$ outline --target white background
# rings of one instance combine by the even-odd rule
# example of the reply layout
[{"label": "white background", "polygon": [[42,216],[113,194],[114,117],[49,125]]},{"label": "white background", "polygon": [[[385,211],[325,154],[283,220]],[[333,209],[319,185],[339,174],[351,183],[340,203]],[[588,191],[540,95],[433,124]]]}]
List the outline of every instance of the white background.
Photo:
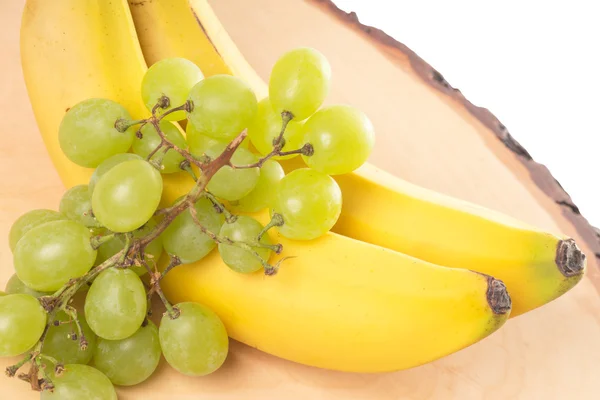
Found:
[{"label": "white background", "polygon": [[600,5],[597,0],[543,1],[525,0],[485,1],[465,0],[443,1],[347,0],[335,0],[336,5],[348,12],[355,11],[363,24],[375,26],[409,47],[441,73],[452,86],[461,90],[465,97],[476,105],[488,108],[533,157],[536,161],[546,165],[580,208],[584,216],[595,226],[600,226]]}]

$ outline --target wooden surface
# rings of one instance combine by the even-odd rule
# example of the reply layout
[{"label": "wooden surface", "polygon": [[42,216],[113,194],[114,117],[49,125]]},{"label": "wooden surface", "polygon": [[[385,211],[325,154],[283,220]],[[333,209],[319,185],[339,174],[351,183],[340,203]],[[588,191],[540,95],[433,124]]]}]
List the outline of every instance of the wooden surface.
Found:
[{"label": "wooden surface", "polygon": [[[510,321],[498,332],[478,344],[438,361],[415,369],[388,374],[366,375],[340,373],[309,368],[269,356],[238,343],[232,343],[232,350],[224,367],[210,377],[190,378],[177,374],[163,363],[151,381],[135,388],[119,389],[120,399],[462,399],[597,399],[600,393],[597,377],[600,372],[600,301],[597,290],[600,286],[590,230],[582,219],[555,203],[557,198],[565,195],[550,183],[542,167],[525,159],[506,147],[484,119],[478,119],[459,97],[437,80],[427,81],[427,75],[412,56],[384,38],[368,34],[351,20],[334,13],[325,2],[292,0],[256,0],[251,2],[221,0],[210,2],[241,50],[264,78],[279,54],[294,46],[303,45],[315,46],[325,53],[333,67],[333,87],[329,101],[350,103],[361,108],[373,119],[378,135],[372,162],[412,182],[496,209],[547,229],[565,232],[583,244],[582,234],[587,240],[584,249],[590,259],[588,275],[574,290],[551,304]],[[63,188],[46,154],[29,105],[21,72],[18,45],[20,16],[24,0],[0,0],[0,43],[3,53],[0,69],[0,109],[2,113],[0,156],[0,285],[4,285],[13,270],[7,238],[9,227],[19,215],[33,208],[57,208]],[[0,376],[0,399],[36,399],[39,395],[27,391],[26,384]],[[1,359],[2,369],[15,360]]]}]

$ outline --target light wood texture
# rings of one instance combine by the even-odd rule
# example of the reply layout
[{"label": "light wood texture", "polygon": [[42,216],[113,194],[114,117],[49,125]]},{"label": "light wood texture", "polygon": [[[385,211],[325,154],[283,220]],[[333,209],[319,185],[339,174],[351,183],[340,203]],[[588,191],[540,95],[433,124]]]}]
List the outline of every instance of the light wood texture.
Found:
[{"label": "light wood texture", "polygon": [[[334,73],[333,89],[329,101],[350,103],[363,109],[373,120],[378,133],[377,144],[371,162],[418,184],[499,210],[544,228],[564,232],[583,242],[560,208],[538,188],[527,169],[490,131],[458,102],[422,81],[410,66],[408,58],[395,48],[377,42],[351,24],[345,23],[322,6],[311,2],[266,0],[218,0],[211,3],[241,50],[264,78],[279,54],[296,45],[317,46],[330,59]],[[365,375],[341,373],[306,367],[272,357],[234,342],[225,367],[209,377],[191,378],[180,376],[163,363],[152,381],[134,388],[119,389],[119,399],[429,399],[597,399],[599,394],[597,377],[600,369],[600,300],[596,289],[600,286],[592,250],[583,246],[591,260],[587,277],[571,292],[549,305],[508,322],[503,329],[478,344],[438,361],[415,369],[387,374]],[[12,258],[7,243],[8,228],[20,214],[35,208],[55,208],[64,189],[44,149],[28,101],[20,66],[18,42],[20,17],[24,0],[0,0],[0,42],[4,58],[0,65],[0,108],[2,112],[2,140],[0,144],[0,287],[12,273]],[[38,395],[18,380],[0,377],[0,399],[37,399]],[[15,359],[0,359],[0,369],[8,365]]]}]

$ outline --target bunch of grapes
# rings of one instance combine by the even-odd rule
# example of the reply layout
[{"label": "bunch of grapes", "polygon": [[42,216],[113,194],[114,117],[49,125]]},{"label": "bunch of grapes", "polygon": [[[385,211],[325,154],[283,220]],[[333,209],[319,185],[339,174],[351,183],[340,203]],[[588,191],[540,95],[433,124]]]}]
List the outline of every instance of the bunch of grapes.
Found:
[{"label": "bunch of grapes", "polygon": [[[42,392],[42,399],[63,398],[116,398],[114,385],[135,385],[149,378],[157,367],[162,353],[170,365],[186,375],[201,376],[214,372],[224,363],[228,352],[228,333],[216,313],[199,303],[170,304],[159,286],[163,276],[178,265],[197,262],[217,250],[225,264],[235,272],[275,274],[281,265],[268,263],[271,255],[285,250],[270,240],[267,230],[275,228],[286,238],[311,241],[327,233],[337,221],[342,208],[342,192],[331,175],[350,173],[366,161],[374,144],[373,126],[361,111],[346,105],[321,106],[330,88],[330,66],[323,55],[311,48],[299,48],[286,53],[273,67],[269,85],[269,97],[258,101],[250,86],[234,76],[218,75],[204,78],[196,65],[182,58],[164,59],[151,67],[142,80],[141,95],[151,115],[144,120],[133,120],[124,106],[107,99],[87,99],[73,106],[64,116],[58,133],[61,148],[68,159],[81,166],[95,168],[88,185],[73,186],[64,195],[57,210],[33,210],[20,217],[12,226],[9,237],[16,272],[0,297],[0,356],[21,356],[21,360],[6,371],[12,377],[28,363],[29,372],[17,375]],[[164,208],[160,208],[164,174],[187,174],[195,181],[192,190]],[[158,328],[149,318],[151,297],[156,294],[166,307]],[[280,162],[300,155],[307,166],[285,175]],[[268,209],[272,219],[265,227],[250,214]],[[177,121],[187,119],[185,138]],[[76,307],[75,297],[84,297],[83,307]],[[168,261],[159,268],[160,257]]]}]

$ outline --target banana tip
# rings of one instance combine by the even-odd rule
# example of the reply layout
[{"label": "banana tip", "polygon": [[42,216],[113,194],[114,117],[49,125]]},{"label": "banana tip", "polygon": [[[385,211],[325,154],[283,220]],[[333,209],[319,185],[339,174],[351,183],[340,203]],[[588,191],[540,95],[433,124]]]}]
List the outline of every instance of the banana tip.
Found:
[{"label": "banana tip", "polygon": [[585,268],[586,260],[585,254],[581,251],[573,239],[568,239],[559,241],[556,253],[556,264],[560,272],[566,277],[570,277],[582,274]]},{"label": "banana tip", "polygon": [[505,284],[501,281],[488,275],[488,282],[487,297],[488,303],[495,314],[499,314],[501,315],[510,312],[512,305],[511,299]]}]

